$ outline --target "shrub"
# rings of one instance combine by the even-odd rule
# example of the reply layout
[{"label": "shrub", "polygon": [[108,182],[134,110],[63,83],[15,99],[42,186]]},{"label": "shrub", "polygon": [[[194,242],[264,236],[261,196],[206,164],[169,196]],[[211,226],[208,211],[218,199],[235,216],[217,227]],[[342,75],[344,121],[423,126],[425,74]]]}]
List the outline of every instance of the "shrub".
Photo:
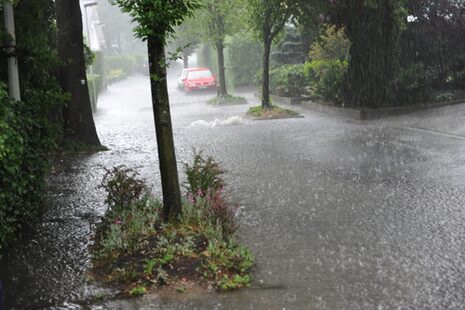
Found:
[{"label": "shrub", "polygon": [[418,63],[409,66],[401,70],[398,76],[394,81],[396,98],[399,103],[413,103],[431,100],[433,90],[432,88],[433,74],[423,63]]},{"label": "shrub", "polygon": [[325,29],[319,40],[312,44],[310,51],[309,56],[311,60],[337,60],[344,61],[348,59],[349,52],[350,46],[350,42],[345,33],[344,28],[337,29],[335,25],[328,25]]},{"label": "shrub", "polygon": [[149,193],[147,188],[142,180],[137,179],[138,174],[134,171],[124,166],[118,166],[110,170],[106,170],[101,186],[107,193],[107,197],[105,201],[108,205],[110,210],[116,208],[121,208],[128,207],[140,200],[143,195]]},{"label": "shrub", "polygon": [[[54,145],[54,139],[50,132],[47,114],[41,112],[40,102],[33,102],[38,105],[32,105],[21,102],[14,102],[9,100],[4,84],[0,82],[0,217],[0,253],[4,244],[9,242],[15,237],[15,233],[26,223],[37,217],[41,205],[45,185],[44,176],[48,166],[48,153]],[[51,98],[41,92],[34,92],[38,100]]]},{"label": "shrub", "polygon": [[346,61],[342,62],[338,60],[321,60],[317,61],[313,61],[305,63],[305,74],[310,83],[310,89],[312,94],[320,97],[327,101],[337,103],[341,103],[343,100],[343,83],[347,70],[348,64]]},{"label": "shrub", "polygon": [[137,61],[135,57],[128,56],[122,55],[118,55],[120,56],[109,56],[105,59],[106,69],[107,72],[111,72],[111,70],[120,69],[124,72],[125,75],[130,75],[135,72],[137,64]]},{"label": "shrub", "polygon": [[212,157],[203,158],[202,152],[195,152],[192,165],[185,163],[185,170],[187,178],[186,186],[188,193],[197,196],[203,196],[209,191],[217,191],[222,189],[225,185],[221,176],[225,172]]},{"label": "shrub", "polygon": [[102,93],[104,85],[103,84],[103,80],[101,75],[93,74],[95,75],[87,75],[87,78],[89,93],[92,108],[95,111],[97,107],[97,103],[99,95]]},{"label": "shrub", "polygon": [[270,71],[270,88],[272,92],[279,96],[290,97],[298,97],[306,93],[306,88],[308,84],[305,74],[304,69],[305,68],[303,64],[298,64],[294,65],[285,65],[274,69]]},{"label": "shrub", "polygon": [[123,73],[125,72],[121,69],[113,69],[109,71],[107,75],[107,82],[110,84],[121,80],[125,78],[127,76]]}]

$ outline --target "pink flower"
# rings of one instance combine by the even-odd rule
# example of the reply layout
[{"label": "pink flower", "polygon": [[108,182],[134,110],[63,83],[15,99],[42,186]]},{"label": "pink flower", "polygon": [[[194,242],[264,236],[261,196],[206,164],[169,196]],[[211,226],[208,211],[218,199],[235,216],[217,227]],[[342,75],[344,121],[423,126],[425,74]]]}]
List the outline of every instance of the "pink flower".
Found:
[{"label": "pink flower", "polygon": [[123,224],[121,223],[123,222],[119,219],[116,219],[114,223],[114,224],[119,225]]}]

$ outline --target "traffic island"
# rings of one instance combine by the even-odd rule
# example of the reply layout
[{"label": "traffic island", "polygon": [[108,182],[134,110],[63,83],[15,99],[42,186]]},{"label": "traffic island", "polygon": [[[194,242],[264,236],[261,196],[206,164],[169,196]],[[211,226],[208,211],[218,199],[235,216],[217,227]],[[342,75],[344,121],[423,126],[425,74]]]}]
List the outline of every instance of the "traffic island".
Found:
[{"label": "traffic island", "polygon": [[207,101],[208,104],[220,106],[223,105],[235,105],[248,104],[248,102],[245,98],[229,95],[225,95],[223,96],[217,96]]},{"label": "traffic island", "polygon": [[117,289],[120,296],[134,297],[150,293],[158,293],[166,291],[181,293],[216,290],[231,290],[249,286],[254,258],[248,249],[237,242],[236,232],[238,227],[235,217],[236,208],[228,203],[224,194],[224,183],[221,177],[223,172],[219,166],[211,157],[205,158],[200,154],[196,154],[192,165],[185,164],[188,182],[186,197],[183,202],[183,212],[177,219],[167,222],[163,220],[163,204],[150,194],[149,190],[142,180],[137,179],[137,173],[125,167],[116,167],[108,171],[102,184],[108,195],[106,201],[108,209],[101,223],[98,225],[91,250],[92,260],[91,278]]},{"label": "traffic island", "polygon": [[297,112],[289,109],[285,109],[280,107],[274,104],[271,108],[267,108],[263,109],[262,106],[256,106],[252,107],[247,111],[247,115],[251,116],[255,120],[264,120],[275,119],[296,118],[300,118],[304,117]]}]

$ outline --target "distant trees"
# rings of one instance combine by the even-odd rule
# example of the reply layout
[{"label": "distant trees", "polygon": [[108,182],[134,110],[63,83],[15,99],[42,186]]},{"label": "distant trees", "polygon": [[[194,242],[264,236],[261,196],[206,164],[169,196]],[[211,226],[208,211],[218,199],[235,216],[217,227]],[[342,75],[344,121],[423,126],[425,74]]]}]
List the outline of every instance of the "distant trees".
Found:
[{"label": "distant trees", "polygon": [[148,41],[149,70],[152,94],[152,103],[155,120],[162,188],[163,193],[164,213],[165,220],[177,220],[182,212],[182,208],[177,165],[175,153],[171,120],[166,74],[166,69],[168,61],[165,56],[165,47],[168,35],[172,34],[175,26],[180,25],[187,16],[192,15],[192,11],[198,7],[198,2],[194,0],[167,1],[161,0],[115,0],[114,2],[125,12],[129,13],[138,24],[134,31],[139,38]]},{"label": "distant trees", "polygon": [[91,105],[87,83],[86,69],[84,53],[83,34],[83,27],[79,0],[56,0],[57,43],[58,55],[62,62],[62,65],[59,71],[59,79],[62,89],[66,92],[70,94],[70,98],[63,108],[63,121],[64,135],[65,139],[91,146],[100,146],[100,142],[96,130],[93,118]]}]

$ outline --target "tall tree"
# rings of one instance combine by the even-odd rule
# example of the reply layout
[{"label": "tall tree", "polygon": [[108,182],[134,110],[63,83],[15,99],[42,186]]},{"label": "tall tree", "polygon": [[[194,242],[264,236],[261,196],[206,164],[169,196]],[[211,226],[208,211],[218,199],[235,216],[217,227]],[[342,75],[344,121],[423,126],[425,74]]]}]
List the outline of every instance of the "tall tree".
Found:
[{"label": "tall tree", "polygon": [[148,41],[149,65],[153,107],[156,131],[163,197],[165,220],[177,220],[182,212],[181,198],[179,185],[177,165],[175,153],[168,95],[166,67],[168,62],[165,56],[165,46],[169,35],[173,33],[175,26],[179,26],[185,18],[191,15],[193,10],[197,8],[197,0],[179,0],[175,1],[157,0],[114,0],[121,8],[123,12],[128,12],[139,25],[134,29],[137,37]]},{"label": "tall tree", "polygon": [[263,71],[262,94],[262,109],[271,109],[269,86],[270,56],[271,50],[273,42],[284,29],[285,24],[291,21],[306,14],[315,14],[321,0],[243,0],[244,2],[249,26],[256,38],[263,42],[264,47],[263,58]]},{"label": "tall tree", "polygon": [[96,130],[93,118],[87,82],[83,38],[83,27],[79,0],[56,0],[56,19],[58,31],[57,36],[57,41],[58,55],[62,62],[62,65],[59,71],[59,78],[62,89],[66,92],[70,94],[70,100],[65,105],[63,109],[64,133],[65,139],[92,146],[100,146],[100,142]]},{"label": "tall tree", "polygon": [[250,27],[256,38],[262,41],[264,48],[263,56],[262,97],[262,109],[271,109],[269,85],[270,57],[272,44],[274,40],[283,30],[286,23],[290,19],[292,12],[291,7],[287,1],[279,0],[246,0],[246,9],[249,14],[248,19]]},{"label": "tall tree", "polygon": [[405,0],[384,0],[374,1],[370,0],[360,1],[342,0],[332,2],[340,10],[338,16],[346,26],[347,35],[351,42],[349,66],[345,93],[347,104],[354,106],[367,106],[378,107],[392,104],[395,99],[394,79],[398,73],[399,47],[401,33],[405,25],[406,19]]}]

